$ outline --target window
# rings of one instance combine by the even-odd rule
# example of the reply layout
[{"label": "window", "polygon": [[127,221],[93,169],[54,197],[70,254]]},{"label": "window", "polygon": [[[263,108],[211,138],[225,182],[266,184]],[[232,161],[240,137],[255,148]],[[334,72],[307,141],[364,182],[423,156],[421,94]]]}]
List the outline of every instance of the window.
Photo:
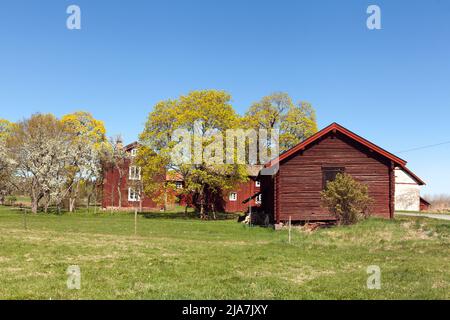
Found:
[{"label": "window", "polygon": [[343,173],[345,172],[345,168],[343,167],[324,167],[322,168],[323,180],[323,189],[325,189],[328,182],[333,181],[335,180],[338,173]]},{"label": "window", "polygon": [[231,192],[229,195],[229,200],[232,201],[237,201],[237,193],[235,192]]},{"label": "window", "polygon": [[129,169],[129,180],[140,180],[141,178],[141,168],[139,167],[134,166],[130,166]]},{"label": "window", "polygon": [[255,199],[255,203],[257,204],[261,204],[262,202],[262,194],[259,194]]},{"label": "window", "polygon": [[255,186],[259,188],[261,186],[260,181],[255,181]]},{"label": "window", "polygon": [[183,187],[183,183],[180,181],[176,181],[175,184],[177,189],[182,189]]},{"label": "window", "polygon": [[140,201],[140,197],[139,192],[138,192],[134,189],[133,188],[129,188],[128,191],[128,201],[133,202],[135,202]]},{"label": "window", "polygon": [[137,154],[137,149],[135,148],[131,150],[130,153],[132,157],[135,157]]}]

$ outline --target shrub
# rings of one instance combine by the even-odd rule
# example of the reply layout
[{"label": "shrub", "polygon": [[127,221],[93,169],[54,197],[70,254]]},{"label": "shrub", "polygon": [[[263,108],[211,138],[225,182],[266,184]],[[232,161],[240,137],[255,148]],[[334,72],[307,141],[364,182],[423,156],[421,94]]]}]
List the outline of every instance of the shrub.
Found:
[{"label": "shrub", "polygon": [[368,194],[368,187],[365,185],[354,180],[350,175],[343,173],[339,173],[334,181],[328,182],[325,190],[321,192],[322,203],[327,208],[336,216],[338,223],[346,225],[353,224],[362,219],[366,218],[370,215],[369,211],[369,207],[372,201]]}]

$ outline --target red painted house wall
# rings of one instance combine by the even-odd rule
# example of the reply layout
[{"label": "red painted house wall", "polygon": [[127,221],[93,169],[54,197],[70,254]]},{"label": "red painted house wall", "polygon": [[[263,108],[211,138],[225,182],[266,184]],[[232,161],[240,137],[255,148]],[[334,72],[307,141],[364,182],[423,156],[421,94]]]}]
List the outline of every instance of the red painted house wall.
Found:
[{"label": "red painted house wall", "polygon": [[[120,179],[120,190],[122,197],[121,208],[126,209],[131,209],[136,207],[140,208],[140,202],[128,201],[128,188],[135,182],[129,180],[129,169],[131,161],[129,160],[125,160],[123,168],[123,176],[121,180],[118,168],[105,168],[105,171],[103,185],[103,193],[102,208],[119,208],[119,194],[117,189],[117,185]],[[250,177],[248,182],[238,184],[235,188],[223,195],[223,201],[216,206],[217,209],[228,213],[241,212],[246,212],[251,204],[252,207],[259,206],[254,199],[244,205],[243,201],[251,197],[256,193],[260,191],[260,187],[256,187],[255,177]],[[142,209],[147,210],[157,210],[161,209],[161,206],[156,204],[152,199],[146,196],[142,196]],[[185,206],[190,200],[190,196],[179,196],[179,205]],[[229,201],[229,195],[232,191],[237,193],[237,201]],[[134,143],[124,148],[128,152],[138,144]],[[171,203],[169,206],[175,205],[177,203]]]},{"label": "red painted house wall", "polygon": [[[116,168],[107,168],[104,175],[103,188],[103,193],[102,208],[119,208],[119,196],[117,186],[120,179],[121,205],[122,208],[129,208],[140,207],[140,202],[128,201],[128,189],[130,185],[129,176],[129,172],[130,160],[126,160],[123,169],[123,176],[121,180],[120,177],[119,170]],[[147,209],[159,209],[159,206],[148,197],[144,196],[142,199],[142,208]]]},{"label": "red painted house wall", "polygon": [[[253,199],[247,203],[243,203],[243,201],[253,196],[260,191],[260,187],[257,187],[255,177],[250,177],[248,181],[243,183],[238,184],[236,187],[229,191],[224,195],[225,207],[225,212],[231,213],[236,212],[247,212],[250,206],[255,207],[259,207],[259,204],[256,203],[256,199]],[[237,201],[230,201],[229,197],[232,192],[237,192]]]}]

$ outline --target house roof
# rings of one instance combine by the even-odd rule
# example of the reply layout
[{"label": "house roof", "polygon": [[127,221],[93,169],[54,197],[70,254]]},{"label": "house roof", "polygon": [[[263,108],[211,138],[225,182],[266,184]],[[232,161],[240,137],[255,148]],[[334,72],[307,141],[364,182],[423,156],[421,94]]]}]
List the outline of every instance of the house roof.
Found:
[{"label": "house roof", "polygon": [[139,147],[139,143],[136,141],[134,142],[133,142],[125,146],[124,149],[126,151],[130,151],[132,149]]},{"label": "house roof", "polygon": [[409,174],[416,180],[418,184],[423,185],[426,183],[422,180],[410,170],[406,167],[407,161],[404,160],[391,153],[360,136],[335,122],[328,126],[318,132],[312,136],[301,142],[292,148],[283,153],[277,158],[268,163],[266,163],[264,167],[267,168],[271,167],[275,164],[279,163],[286,159],[292,155],[305,149],[310,145],[331,132],[338,132],[359,143],[363,145],[372,151],[392,161],[399,167]]}]

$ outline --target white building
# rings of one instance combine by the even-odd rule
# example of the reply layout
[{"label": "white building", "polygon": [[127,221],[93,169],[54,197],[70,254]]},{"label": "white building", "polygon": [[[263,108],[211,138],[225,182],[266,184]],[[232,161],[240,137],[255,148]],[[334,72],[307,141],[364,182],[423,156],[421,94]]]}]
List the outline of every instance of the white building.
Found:
[{"label": "white building", "polygon": [[395,168],[395,211],[420,211],[420,194],[421,186],[425,184],[420,178],[415,175],[405,167],[406,168]]}]

